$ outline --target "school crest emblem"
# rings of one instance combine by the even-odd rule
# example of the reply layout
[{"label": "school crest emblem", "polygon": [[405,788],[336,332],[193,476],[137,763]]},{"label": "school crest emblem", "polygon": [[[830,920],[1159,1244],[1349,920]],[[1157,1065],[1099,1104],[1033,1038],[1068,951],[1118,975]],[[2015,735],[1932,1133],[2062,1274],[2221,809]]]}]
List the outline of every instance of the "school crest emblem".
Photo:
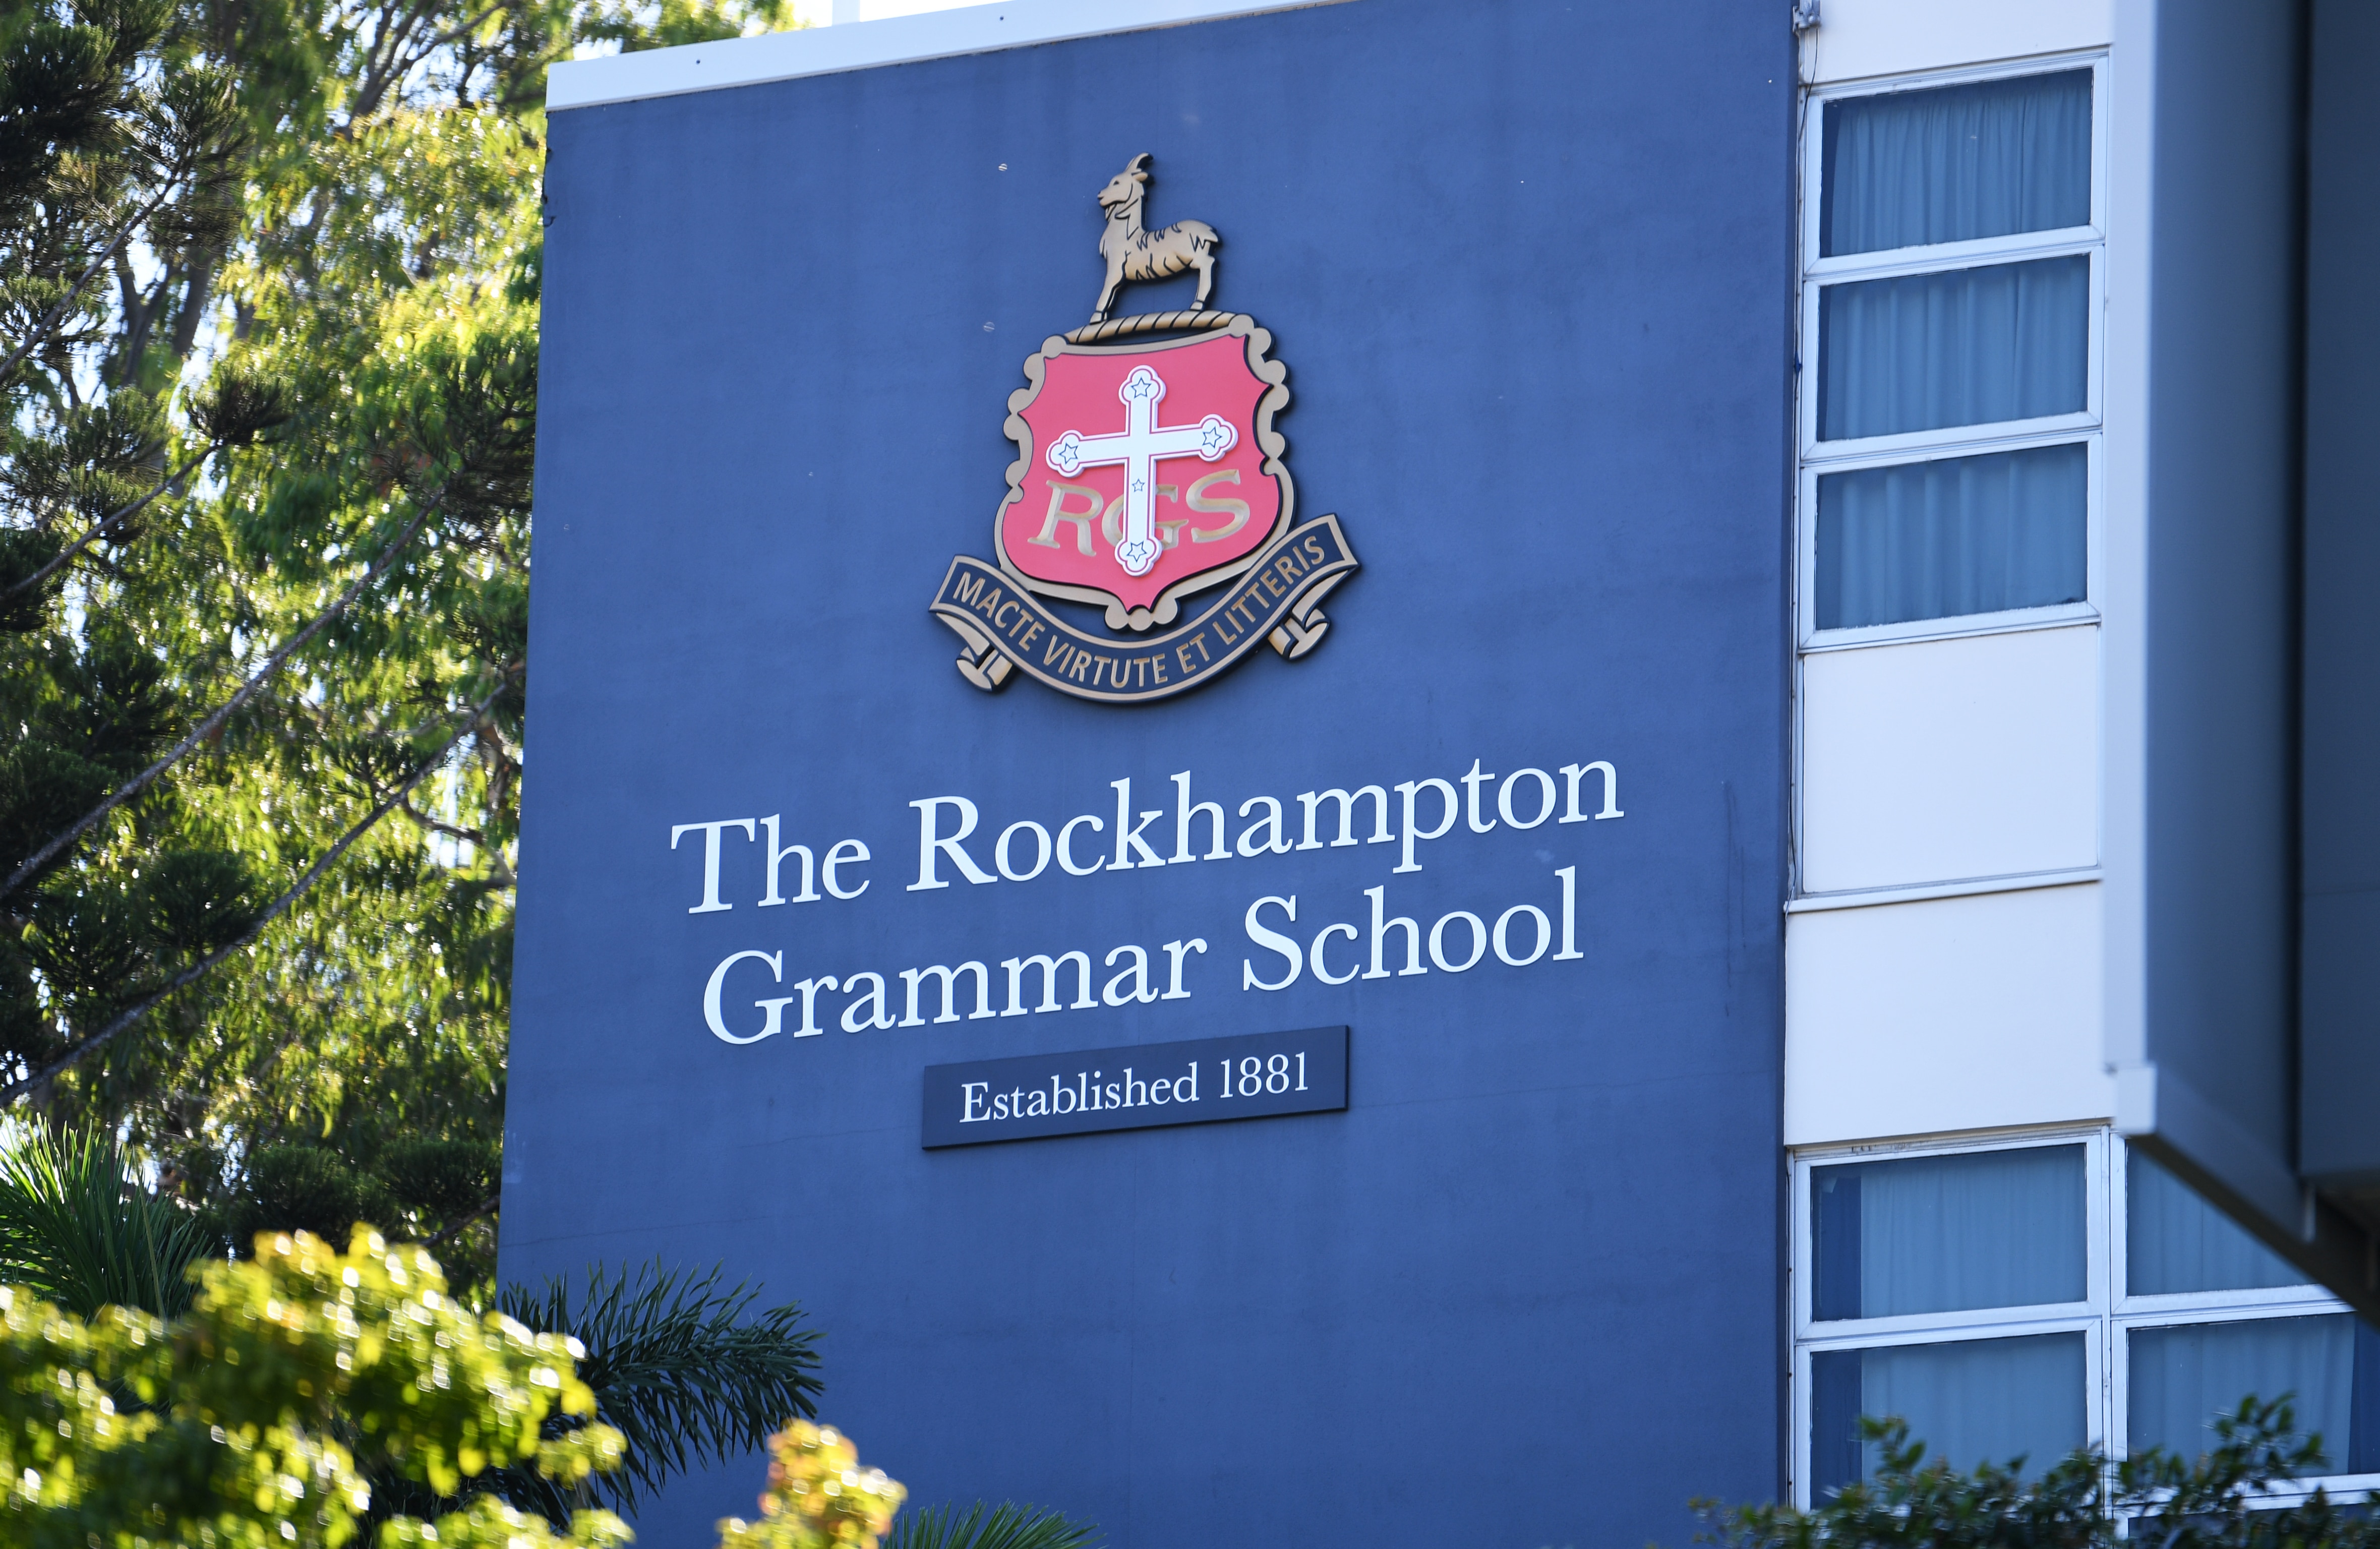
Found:
[{"label": "school crest emblem", "polygon": [[[1358,564],[1332,514],[1296,524],[1285,440],[1273,424],[1289,401],[1285,365],[1270,357],[1272,337],[1249,316],[1208,308],[1220,238],[1206,224],[1188,220],[1152,233],[1141,223],[1149,157],[1138,156],[1100,192],[1107,280],[1089,323],[1045,341],[1023,367],[1027,384],[1011,394],[1004,431],[1018,448],[993,525],[994,563],[964,554],[953,560],[930,610],[963,639],[957,669],[978,687],[995,692],[1018,670],[1068,695],[1111,703],[1142,702],[1182,693],[1227,670],[1261,641],[1293,661],[1312,651],[1330,626],[1319,601]],[[1188,310],[1110,318],[1120,286],[1193,271],[1200,276],[1196,302]],[[1105,634],[1055,610],[1050,600],[1098,607]]]}]

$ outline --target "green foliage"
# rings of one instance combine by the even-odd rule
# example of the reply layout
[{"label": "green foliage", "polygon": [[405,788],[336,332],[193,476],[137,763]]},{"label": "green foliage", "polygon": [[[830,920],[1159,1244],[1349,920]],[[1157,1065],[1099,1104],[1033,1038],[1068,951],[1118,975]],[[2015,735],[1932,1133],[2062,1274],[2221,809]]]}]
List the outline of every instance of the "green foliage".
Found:
[{"label": "green foliage", "polygon": [[152,1194],[130,1177],[121,1151],[105,1136],[92,1132],[63,1140],[20,1130],[0,1154],[0,1278],[86,1320],[112,1303],[174,1319],[188,1311],[193,1292],[188,1271],[213,1249],[208,1235],[189,1213]]},{"label": "green foliage", "polygon": [[[560,1479],[527,1461],[490,1461],[468,1484],[562,1528],[596,1495],[613,1507],[634,1507],[638,1488],[655,1488],[692,1464],[724,1458],[760,1445],[777,1416],[810,1413],[818,1392],[816,1338],[791,1304],[755,1313],[748,1290],[721,1288],[717,1271],[697,1277],[651,1267],[629,1276],[592,1269],[582,1290],[551,1283],[542,1298],[513,1289],[513,1325],[566,1341],[593,1408],[548,1411],[540,1438],[562,1445],[590,1425],[619,1440],[617,1466],[598,1480]],[[190,1310],[193,1269],[223,1251],[224,1233],[135,1179],[112,1137],[88,1131],[61,1140],[19,1128],[0,1156],[0,1277],[88,1319],[111,1303],[176,1318]],[[476,1216],[496,1186],[497,1148],[480,1143],[416,1138],[390,1143],[372,1173],[358,1173],[334,1156],[310,1146],[282,1146],[251,1159],[242,1216],[331,1223],[305,1240],[335,1239],[375,1206],[401,1197],[457,1221]],[[434,1519],[462,1507],[452,1485],[415,1476],[366,1446],[374,1422],[341,1405],[336,1423],[373,1495],[368,1521],[383,1523],[402,1514]]]},{"label": "green foliage", "polygon": [[[536,362],[536,206],[537,123],[488,105],[501,54],[517,87],[570,47],[567,7],[502,5],[492,14],[449,7],[56,0],[0,21],[0,163],[32,168],[0,210],[0,1095],[42,1106],[50,1124],[119,1130],[172,1194],[217,1222],[335,1229],[370,1215],[426,1236],[455,1228],[451,1254],[468,1280],[488,1273],[501,1107]],[[383,1178],[383,1153],[416,1139],[448,1150],[395,1157]]]},{"label": "green foliage", "polygon": [[[652,47],[787,24],[784,0],[28,0],[0,10],[0,1101],[62,1142],[48,1170],[21,1176],[17,1274],[82,1311],[116,1297],[177,1313],[189,1287],[166,1267],[134,1275],[112,1248],[202,1230],[218,1252],[303,1228],[336,1240],[367,1218],[434,1246],[466,1298],[492,1290],[523,720],[540,298],[543,70],[585,44]],[[372,1440],[364,1410],[343,1408],[306,1436],[346,1448],[392,1542],[429,1542],[392,1514],[456,1512],[436,1541],[540,1543],[591,1499],[627,1503],[681,1470],[756,1446],[776,1421],[813,1410],[817,1355],[794,1307],[755,1311],[749,1294],[659,1270],[515,1298],[526,1318],[588,1340],[587,1392],[633,1443],[629,1468],[591,1482],[492,1457],[470,1478],[475,1502]],[[540,1422],[545,1443],[613,1434],[561,1407]],[[346,1466],[291,1456],[311,1491]],[[168,1472],[211,1453],[150,1457]]]},{"label": "green foliage", "polygon": [[2266,1402],[2251,1397],[2235,1414],[2216,1421],[2219,1445],[2193,1461],[2155,1449],[2111,1463],[2095,1449],[2074,1452],[2036,1477],[2025,1477],[2022,1458],[1961,1472],[1940,1458],[1927,1463],[1923,1441],[1912,1441],[1904,1422],[1862,1421],[1864,1436],[1879,1446],[1880,1462],[1871,1482],[1851,1484],[1808,1512],[1779,1505],[1700,1509],[1714,1530],[1704,1536],[1726,1549],[2111,1549],[2147,1543],[2160,1549],[2372,1549],[2380,1543],[2380,1520],[2359,1507],[2342,1507],[2319,1491],[2301,1504],[2275,1507],[2260,1499],[2272,1488],[2320,1468],[2321,1437],[2297,1434],[2288,1398]]},{"label": "green foliage", "polygon": [[1088,1524],[1075,1522],[1057,1513],[1006,1502],[995,1507],[979,1502],[962,1514],[953,1506],[908,1512],[897,1519],[884,1549],[1087,1549],[1098,1542],[1098,1529]]},{"label": "green foliage", "polygon": [[66,18],[39,7],[10,11],[0,22],[0,191],[13,205],[34,198],[43,179],[55,173],[62,147],[91,143],[103,136],[127,96],[127,74],[138,57],[163,29],[170,11],[163,4],[84,7]]},{"label": "green foliage", "polygon": [[[587,42],[650,47],[786,23],[783,0],[30,0],[0,10],[0,1096],[49,1135],[107,1136],[18,1149],[0,1187],[0,1258],[42,1292],[92,1316],[104,1300],[183,1313],[194,1233],[220,1251],[301,1228],[335,1240],[367,1218],[436,1245],[466,1296],[491,1291],[500,1181],[538,365],[543,69]],[[650,1274],[520,1301],[554,1331],[581,1329],[594,1350],[588,1390],[635,1440],[633,1466],[594,1484],[500,1458],[477,1472],[505,1489],[455,1531],[501,1540],[517,1509],[556,1525],[594,1497],[624,1502],[694,1463],[742,1451],[814,1402],[816,1354],[792,1307],[759,1312],[716,1280]],[[380,1493],[374,1521],[408,1501],[444,1513],[455,1489],[375,1446],[345,1409],[331,1428]],[[561,1408],[544,1414],[545,1441],[610,1433]]]},{"label": "green foliage", "polygon": [[[541,1297],[516,1285],[505,1289],[504,1311],[526,1326],[574,1337],[586,1349],[580,1374],[597,1398],[597,1417],[626,1438],[624,1467],[598,1483],[613,1506],[633,1510],[640,1490],[653,1490],[676,1473],[759,1448],[786,1417],[813,1418],[819,1394],[817,1334],[800,1326],[802,1312],[792,1302],[752,1313],[755,1293],[741,1286],[722,1289],[719,1269],[698,1274],[666,1269],[657,1263],[625,1274],[593,1266],[576,1293],[565,1280],[548,1281]],[[562,1504],[525,1478],[509,1490],[515,1503],[552,1514]]]},{"label": "green foliage", "polygon": [[[588,1415],[593,1397],[577,1378],[568,1340],[530,1332],[499,1314],[474,1315],[449,1298],[436,1263],[419,1250],[394,1250],[361,1231],[344,1255],[309,1235],[261,1240],[252,1262],[210,1265],[189,1312],[172,1322],[115,1307],[81,1321],[12,1288],[0,1288],[0,1476],[16,1482],[0,1499],[0,1529],[29,1549],[82,1549],[83,1545],[334,1546],[354,1541],[371,1500],[365,1468],[392,1472],[449,1496],[492,1468],[526,1467],[567,1487],[617,1464],[619,1436],[598,1424],[553,1439],[543,1434],[551,1414]],[[629,1540],[617,1518],[590,1510],[573,1517],[566,1538],[482,1496],[429,1525],[410,1519],[388,1523],[382,1543],[613,1546]]]},{"label": "green foliage", "polygon": [[[479,1140],[414,1137],[395,1139],[381,1148],[372,1167],[358,1167],[334,1150],[298,1142],[264,1147],[249,1158],[245,1180],[228,1209],[229,1235],[233,1241],[251,1240],[259,1232],[304,1230],[336,1240],[360,1220],[389,1221],[408,1237],[426,1240],[461,1228],[483,1212],[497,1192],[501,1154],[495,1144]],[[482,1266],[473,1264],[468,1284],[478,1285]]]},{"label": "green foliage", "polygon": [[425,1224],[434,1222],[443,1228],[459,1225],[485,1208],[498,1192],[502,1150],[492,1142],[417,1137],[396,1141],[382,1150],[377,1174],[386,1195],[401,1211]]},{"label": "green foliage", "polygon": [[248,1240],[265,1231],[305,1231],[334,1240],[348,1232],[357,1221],[382,1215],[380,1195],[373,1179],[333,1152],[303,1144],[261,1147],[249,1161],[246,1186],[235,1207],[231,1233],[234,1240]]},{"label": "green foliage", "polygon": [[578,23],[579,35],[589,41],[615,43],[625,52],[717,41],[761,30],[783,30],[798,27],[791,0],[749,0],[746,3],[710,4],[701,0],[649,0],[641,5],[631,0],[600,0]]}]

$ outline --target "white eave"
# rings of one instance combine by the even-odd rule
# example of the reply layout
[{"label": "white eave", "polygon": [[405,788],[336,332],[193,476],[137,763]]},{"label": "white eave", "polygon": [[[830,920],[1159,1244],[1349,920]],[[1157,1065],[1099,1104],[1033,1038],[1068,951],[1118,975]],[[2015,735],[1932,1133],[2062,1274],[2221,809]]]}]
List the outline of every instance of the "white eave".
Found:
[{"label": "white eave", "polygon": [[929,13],[559,63],[551,68],[546,106],[550,112],[847,71],[1334,3],[1341,0],[1260,0],[1257,3],[1219,4],[1212,0],[1014,0]]}]

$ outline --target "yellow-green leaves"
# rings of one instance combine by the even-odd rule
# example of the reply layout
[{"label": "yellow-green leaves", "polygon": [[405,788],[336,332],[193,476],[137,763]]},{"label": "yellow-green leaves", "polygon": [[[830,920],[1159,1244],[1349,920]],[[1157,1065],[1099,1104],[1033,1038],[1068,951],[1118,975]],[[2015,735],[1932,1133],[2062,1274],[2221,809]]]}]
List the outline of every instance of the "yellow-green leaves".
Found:
[{"label": "yellow-green leaves", "polygon": [[[586,1424],[553,1441],[540,1434],[549,1415],[592,1416],[593,1396],[577,1375],[574,1343],[455,1303],[433,1258],[359,1229],[345,1253],[305,1233],[260,1237],[254,1260],[209,1265],[191,1313],[171,1324],[113,1307],[87,1324],[10,1288],[0,1288],[0,1541],[42,1548],[144,1549],[202,1544],[227,1549],[335,1549],[357,1539],[370,1496],[349,1444],[366,1448],[443,1495],[460,1495],[484,1470],[524,1463],[566,1484],[618,1464],[620,1437],[607,1427]],[[581,1513],[567,1536],[482,1496],[431,1526],[401,1519],[383,1528],[382,1543],[608,1548],[627,1542],[626,1529],[606,1513]]]},{"label": "yellow-green leaves", "polygon": [[345,1255],[306,1233],[259,1238],[254,1260],[209,1265],[192,1319],[178,1336],[188,1358],[187,1400],[207,1415],[281,1412],[318,1426],[344,1410],[371,1442],[441,1493],[454,1494],[467,1476],[537,1457],[540,1424],[550,1412],[591,1413],[592,1397],[576,1376],[573,1351],[555,1335],[537,1335],[500,1314],[475,1315],[452,1301],[436,1262],[419,1248],[390,1249],[376,1236],[359,1231]]},{"label": "yellow-green leaves", "polygon": [[835,1430],[795,1420],[771,1439],[771,1460],[769,1487],[759,1498],[763,1519],[751,1524],[733,1518],[718,1523],[722,1549],[874,1549],[907,1495],[905,1488],[877,1469],[861,1469],[855,1446]]},{"label": "yellow-green leaves", "polygon": [[0,1524],[22,1513],[63,1507],[77,1499],[86,1481],[88,1458],[96,1452],[139,1444],[155,1428],[155,1416],[119,1414],[106,1384],[137,1370],[160,1347],[163,1325],[143,1315],[112,1308],[89,1325],[12,1287],[0,1287],[0,1479],[6,1486]]},{"label": "yellow-green leaves", "polygon": [[574,1514],[567,1535],[558,1533],[541,1518],[522,1514],[486,1495],[475,1498],[464,1510],[443,1516],[433,1524],[401,1518],[382,1526],[377,1541],[380,1549],[524,1549],[613,1548],[631,1543],[633,1535],[623,1521],[610,1512],[586,1511]]}]

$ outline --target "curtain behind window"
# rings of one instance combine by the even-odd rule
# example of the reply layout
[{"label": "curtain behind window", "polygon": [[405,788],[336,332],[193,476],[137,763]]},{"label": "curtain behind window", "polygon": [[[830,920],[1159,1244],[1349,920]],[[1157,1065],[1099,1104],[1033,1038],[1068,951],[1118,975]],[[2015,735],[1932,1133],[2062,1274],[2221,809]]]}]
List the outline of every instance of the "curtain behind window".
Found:
[{"label": "curtain behind window", "polygon": [[2092,75],[2082,69],[1966,85],[1859,97],[1827,103],[1823,132],[1821,253],[1832,256],[2085,225],[2090,222]]},{"label": "curtain behind window", "polygon": [[2074,1333],[1817,1352],[1813,1358],[1812,1498],[1870,1476],[1879,1450],[1857,1437],[1859,1416],[1906,1420],[1912,1439],[1925,1443],[1927,1458],[1945,1458],[1958,1470],[2025,1456],[2027,1475],[2035,1476],[2087,1441],[2085,1337]]},{"label": "curtain behind window", "polygon": [[2305,1276],[2278,1257],[2142,1152],[2128,1152],[2126,1179],[2127,1241],[2126,1291],[2132,1296],[2295,1286],[2305,1283]]},{"label": "curtain behind window", "polygon": [[1825,475],[1817,480],[1815,619],[1819,629],[1847,628],[2074,602],[2086,597],[2088,449],[2079,442],[2014,452],[1973,455]]},{"label": "curtain behind window", "polygon": [[2087,1293],[2083,1147],[2063,1144],[1816,1168],[1811,1171],[1816,1253],[1813,1315],[1825,1321],[2082,1301]]},{"label": "curtain behind window", "polygon": [[2135,1451],[2159,1446],[2190,1459],[2218,1445],[2210,1422],[2218,1414],[2233,1413],[2248,1395],[2269,1400],[2292,1393],[2297,1430],[2321,1434],[2331,1470],[2352,1468],[2356,1337],[2353,1315],[2342,1313],[2133,1330],[2129,1337],[2129,1446]]},{"label": "curtain behind window", "polygon": [[1820,296],[1818,437],[1832,441],[2079,412],[2086,408],[2090,282],[2088,256],[2079,254],[2049,260],[1983,266],[1825,286]]}]

